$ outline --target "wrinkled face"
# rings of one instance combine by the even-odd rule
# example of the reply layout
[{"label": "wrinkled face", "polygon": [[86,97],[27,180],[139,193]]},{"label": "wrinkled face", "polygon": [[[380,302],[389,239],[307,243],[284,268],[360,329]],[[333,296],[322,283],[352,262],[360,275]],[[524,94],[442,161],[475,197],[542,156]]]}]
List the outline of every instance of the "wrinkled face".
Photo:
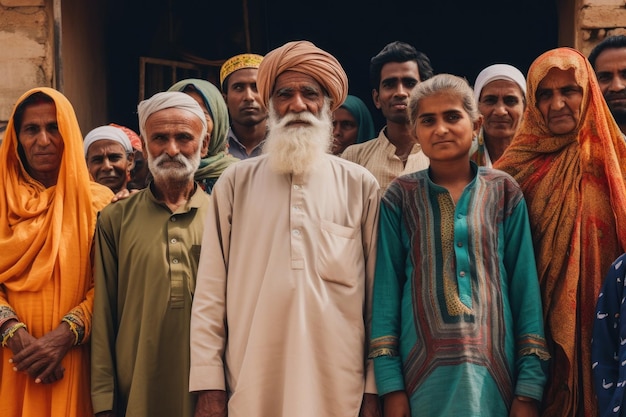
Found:
[{"label": "wrinkled face", "polygon": [[[271,99],[278,116],[281,118],[290,113],[298,114],[307,111],[318,117],[324,104],[324,91],[318,82],[312,77],[308,75],[293,71],[285,71],[277,77]],[[292,123],[305,123],[303,122],[295,121]]]},{"label": "wrinkled face", "polygon": [[63,154],[64,142],[58,128],[55,103],[43,103],[31,104],[25,108],[18,136],[18,140],[23,152],[23,163],[28,173],[36,180],[48,187],[56,184]]},{"label": "wrinkled face", "polygon": [[350,145],[356,143],[358,135],[358,126],[355,118],[346,108],[341,107],[333,112],[333,140],[331,152],[336,155],[340,154]]},{"label": "wrinkled face", "polygon": [[203,138],[201,149],[201,157],[203,158],[208,155],[208,150],[212,133],[214,129],[214,124],[207,107],[204,101],[202,96],[196,91],[185,91],[185,93],[192,97],[200,106],[204,113],[207,123],[207,133],[205,138]]},{"label": "wrinkled face", "polygon": [[616,120],[621,124],[626,123],[626,48],[611,48],[603,51],[597,56],[595,64],[595,72],[601,89],[610,110]]},{"label": "wrinkled face", "polygon": [[254,68],[245,68],[236,71],[230,74],[227,81],[228,85],[227,91],[224,96],[229,112],[231,123],[235,125],[253,126],[266,120],[267,116],[267,111],[261,103],[260,96],[256,85],[258,69]]},{"label": "wrinkled face", "polygon": [[192,179],[195,171],[198,167],[200,159],[202,124],[195,114],[183,109],[173,108],[167,108],[151,114],[146,121],[145,129],[147,137],[145,144],[149,167],[156,181],[165,181],[170,180],[179,181]]},{"label": "wrinkled face", "polygon": [[127,155],[123,146],[118,142],[113,140],[103,139],[90,144],[86,158],[88,169],[94,181],[108,187],[115,193],[120,191],[125,188],[129,177],[129,173],[133,166],[133,154]]},{"label": "wrinkled face", "polygon": [[420,81],[419,69],[416,61],[407,61],[402,63],[394,62],[390,62],[382,66],[379,88],[372,91],[373,99],[376,107],[381,110],[385,118],[389,121],[400,124],[404,124],[409,123],[407,112],[408,99],[412,90]]},{"label": "wrinkled face", "polygon": [[523,94],[521,89],[515,82],[507,80],[495,80],[485,85],[481,91],[478,106],[478,110],[483,116],[483,128],[485,137],[491,140],[511,140],[515,134],[520,124],[525,107]]},{"label": "wrinkled face", "polygon": [[537,107],[541,113],[548,129],[555,135],[560,135],[567,134],[575,130],[578,125],[581,115],[581,108],[583,95],[583,91],[582,87],[578,85],[575,78],[574,69],[563,70],[553,67],[541,81],[537,88],[536,95]]},{"label": "wrinkled face", "polygon": [[460,97],[446,92],[441,92],[424,98],[420,100],[416,115],[415,134],[424,153],[432,162],[441,161],[469,160],[469,153],[473,138],[480,126],[480,122],[472,122],[468,113],[464,108]]}]

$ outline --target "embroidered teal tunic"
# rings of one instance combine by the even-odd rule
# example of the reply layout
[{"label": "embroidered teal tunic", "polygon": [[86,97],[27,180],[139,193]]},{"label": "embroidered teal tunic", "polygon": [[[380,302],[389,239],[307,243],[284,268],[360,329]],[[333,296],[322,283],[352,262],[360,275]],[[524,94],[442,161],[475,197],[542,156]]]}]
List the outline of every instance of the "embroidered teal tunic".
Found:
[{"label": "embroidered teal tunic", "polygon": [[476,166],[472,163],[476,178],[466,186],[456,206],[447,190],[430,181],[427,170],[399,177],[389,187],[382,200],[373,304],[372,338],[370,356],[374,361],[377,386],[380,395],[400,390],[407,391],[413,416],[429,417],[461,415],[467,417],[507,416],[515,394],[541,400],[546,379],[541,360],[549,358],[544,337],[540,295],[526,205],[520,188],[510,176],[500,171]]}]

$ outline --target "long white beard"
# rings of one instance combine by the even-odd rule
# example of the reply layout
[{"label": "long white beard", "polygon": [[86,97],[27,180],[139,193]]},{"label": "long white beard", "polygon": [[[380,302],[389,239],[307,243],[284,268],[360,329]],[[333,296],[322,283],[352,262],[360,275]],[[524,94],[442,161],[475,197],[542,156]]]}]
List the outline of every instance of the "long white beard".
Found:
[{"label": "long white beard", "polygon": [[[198,151],[190,158],[185,157],[181,153],[172,158],[166,153],[164,153],[155,158],[148,151],[148,163],[149,169],[155,179],[156,180],[162,182],[177,182],[186,181],[193,178],[194,174],[200,163],[200,155],[201,147],[198,147]],[[178,164],[174,165],[168,164],[166,167],[161,165],[167,162],[175,162]]]},{"label": "long white beard", "polygon": [[[318,117],[308,111],[300,113],[289,113],[281,118],[274,108],[272,101],[270,101],[268,123],[269,130],[263,150],[267,155],[271,167],[274,171],[283,174],[290,174],[301,175],[307,173],[329,152],[332,136],[332,118],[330,110],[330,101],[327,97]],[[298,120],[308,121],[307,125],[298,124],[293,126],[288,124]]]}]

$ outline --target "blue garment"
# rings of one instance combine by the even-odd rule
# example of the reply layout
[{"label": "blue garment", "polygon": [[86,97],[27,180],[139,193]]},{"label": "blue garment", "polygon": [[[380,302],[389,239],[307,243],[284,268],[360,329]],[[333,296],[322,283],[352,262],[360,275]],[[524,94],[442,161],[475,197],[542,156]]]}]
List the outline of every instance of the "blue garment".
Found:
[{"label": "blue garment", "polygon": [[624,406],[626,379],[626,321],[620,320],[621,315],[626,315],[625,293],[624,288],[626,281],[626,253],[614,261],[606,276],[598,298],[592,336],[591,348],[593,380],[598,402],[599,417],[619,417],[626,416],[626,410]]},{"label": "blue garment", "polygon": [[228,150],[229,154],[241,160],[247,159],[249,158],[258,156],[262,154],[262,150],[265,140],[261,141],[252,151],[250,154],[248,154],[245,145],[241,144],[231,128],[228,132],[228,142],[229,146]]},{"label": "blue garment", "polygon": [[455,205],[447,190],[431,181],[426,170],[399,177],[390,184],[381,204],[373,305],[372,335],[370,357],[374,359],[375,373],[379,395],[404,390],[409,398],[412,416],[429,417],[449,416],[482,417],[507,417],[514,394],[541,400],[546,377],[540,360],[549,358],[544,337],[541,302],[526,205],[520,188],[508,174],[472,164],[475,175]]}]

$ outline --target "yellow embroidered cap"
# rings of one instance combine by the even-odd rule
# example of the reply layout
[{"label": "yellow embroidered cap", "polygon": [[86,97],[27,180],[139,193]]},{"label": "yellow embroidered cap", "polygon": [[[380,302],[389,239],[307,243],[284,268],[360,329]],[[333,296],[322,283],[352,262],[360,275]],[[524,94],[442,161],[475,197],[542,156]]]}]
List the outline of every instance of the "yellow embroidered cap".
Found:
[{"label": "yellow embroidered cap", "polygon": [[263,59],[263,56],[256,54],[241,54],[232,57],[225,61],[220,70],[220,85],[223,90],[223,83],[226,78],[231,74],[236,71],[240,69],[249,68],[258,68],[260,64]]}]

